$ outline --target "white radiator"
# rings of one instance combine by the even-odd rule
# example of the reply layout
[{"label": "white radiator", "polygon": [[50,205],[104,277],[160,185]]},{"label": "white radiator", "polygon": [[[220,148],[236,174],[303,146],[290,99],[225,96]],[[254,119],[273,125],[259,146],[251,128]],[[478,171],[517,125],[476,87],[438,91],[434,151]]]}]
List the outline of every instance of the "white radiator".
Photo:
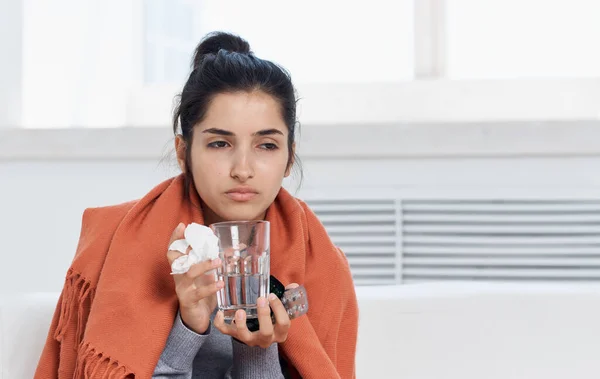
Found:
[{"label": "white radiator", "polygon": [[348,256],[356,284],[363,285],[434,281],[480,280],[491,281],[527,281],[600,282],[600,200],[468,199],[445,200],[441,199],[389,199],[380,200],[364,199],[307,199],[307,202],[320,217],[335,243],[339,245]]}]

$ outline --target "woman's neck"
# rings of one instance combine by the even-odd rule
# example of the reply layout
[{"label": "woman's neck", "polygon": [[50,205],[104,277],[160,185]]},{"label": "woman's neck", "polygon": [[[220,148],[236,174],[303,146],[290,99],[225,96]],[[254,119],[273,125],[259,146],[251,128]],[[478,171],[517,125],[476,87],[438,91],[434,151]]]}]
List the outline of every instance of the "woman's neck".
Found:
[{"label": "woman's neck", "polygon": [[218,215],[209,207],[202,201],[201,202],[201,208],[205,227],[215,223],[225,221],[223,218]]}]

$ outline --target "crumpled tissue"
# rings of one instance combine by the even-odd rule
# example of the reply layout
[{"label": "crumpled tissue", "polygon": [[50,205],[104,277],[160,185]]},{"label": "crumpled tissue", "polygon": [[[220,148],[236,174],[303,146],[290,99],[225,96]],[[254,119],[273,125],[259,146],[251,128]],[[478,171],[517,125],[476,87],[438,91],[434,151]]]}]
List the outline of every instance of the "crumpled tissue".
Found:
[{"label": "crumpled tissue", "polygon": [[184,232],[184,239],[175,240],[169,247],[169,250],[180,251],[183,255],[174,260],[171,266],[172,271],[171,274],[182,274],[188,271],[192,265],[203,261],[215,259],[219,257],[219,242],[218,238],[210,228],[196,223],[191,223],[186,228]]}]

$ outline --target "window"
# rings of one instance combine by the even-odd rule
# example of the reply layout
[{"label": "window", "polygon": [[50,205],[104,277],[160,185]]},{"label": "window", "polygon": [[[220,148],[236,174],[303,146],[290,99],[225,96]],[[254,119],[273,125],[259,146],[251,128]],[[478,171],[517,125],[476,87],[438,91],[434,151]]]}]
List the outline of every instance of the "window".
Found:
[{"label": "window", "polygon": [[197,43],[195,29],[198,13],[198,2],[182,0],[145,0],[143,5],[144,9],[144,60],[144,83],[153,84],[166,82],[173,83],[183,83],[189,70],[192,53]]},{"label": "window", "polygon": [[[189,72],[194,47],[207,32],[221,30],[233,32],[247,39],[258,56],[273,60],[289,70],[302,98],[299,114],[303,123],[381,123],[436,121],[492,121],[502,119],[588,119],[598,117],[598,83],[600,76],[600,24],[595,20],[600,13],[600,3],[595,0],[395,0],[346,1],[338,0],[309,0],[298,2],[271,0],[246,1],[242,0],[62,0],[58,2],[8,0],[13,5],[15,18],[22,18],[21,39],[22,57],[9,55],[2,63],[4,77],[22,78],[0,89],[0,98],[21,98],[20,110],[0,115],[0,124],[21,120],[21,126],[37,128],[155,126],[166,127],[170,122],[173,97],[179,92]],[[488,79],[515,79],[498,81]]]},{"label": "window", "polygon": [[578,77],[600,76],[600,24],[598,20],[600,16],[600,3],[596,0],[447,0],[447,57],[449,77],[455,79],[481,78]]},{"label": "window", "polygon": [[187,0],[139,0],[128,2],[113,0],[65,0],[49,3],[42,0],[31,0],[23,4],[22,125],[33,128],[82,127],[165,126],[169,123],[173,96],[180,90],[189,72],[194,47],[207,32],[218,30],[232,31],[247,39],[258,56],[273,60],[288,69],[297,85],[320,83],[390,83],[409,80],[413,77],[413,0],[356,2],[308,0],[300,3],[274,0],[249,1]]},{"label": "window", "polygon": [[138,37],[141,23],[141,10],[135,7],[136,2],[109,0],[66,0],[56,1],[33,0],[23,2],[23,37],[22,41],[23,59],[21,73],[23,78],[22,93],[22,122],[25,127],[42,128],[86,127],[119,127],[127,125],[127,107],[131,89],[139,85],[142,71],[138,55],[141,50],[141,41]]},{"label": "window", "polygon": [[396,81],[411,79],[413,75],[413,16],[411,0],[394,1],[376,0],[369,2],[318,1],[308,0],[301,3],[269,0],[257,1],[219,1],[215,0],[193,1],[146,0],[144,4],[145,10],[145,48],[144,64],[146,83],[183,82],[195,46],[206,33],[217,30],[229,31],[240,35],[249,41],[254,52],[259,56],[282,65],[291,72],[296,82],[341,82]]},{"label": "window", "polygon": [[251,1],[238,0],[234,1],[204,0],[201,4],[198,39],[207,32],[214,30],[226,30],[239,34],[248,40],[257,55],[281,64],[291,72],[296,83],[323,82],[371,82],[407,80],[413,78],[413,0],[373,0],[369,1],[313,0],[294,2],[273,0]]}]

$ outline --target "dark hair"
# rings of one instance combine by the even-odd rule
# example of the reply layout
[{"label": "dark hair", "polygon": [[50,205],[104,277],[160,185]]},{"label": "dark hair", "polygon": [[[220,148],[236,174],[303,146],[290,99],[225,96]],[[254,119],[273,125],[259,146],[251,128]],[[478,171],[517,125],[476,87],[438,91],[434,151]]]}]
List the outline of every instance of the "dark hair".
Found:
[{"label": "dark hair", "polygon": [[[194,126],[201,122],[205,116],[212,99],[218,94],[245,91],[249,92],[259,90],[272,96],[280,105],[282,117],[289,131],[288,140],[288,167],[294,162],[300,163],[298,158],[293,156],[294,152],[292,148],[295,138],[296,126],[296,96],[290,74],[283,68],[270,61],[258,58],[253,54],[247,41],[236,35],[223,32],[214,32],[208,34],[199,44],[195,51],[192,63],[192,71],[179,96],[179,103],[175,109],[173,117],[173,131],[176,136],[179,128],[185,144],[190,147],[193,136]],[[188,191],[193,181],[192,171],[186,168],[185,181],[185,190]],[[186,153],[185,163],[187,168],[191,167],[191,156],[189,147]]]}]

